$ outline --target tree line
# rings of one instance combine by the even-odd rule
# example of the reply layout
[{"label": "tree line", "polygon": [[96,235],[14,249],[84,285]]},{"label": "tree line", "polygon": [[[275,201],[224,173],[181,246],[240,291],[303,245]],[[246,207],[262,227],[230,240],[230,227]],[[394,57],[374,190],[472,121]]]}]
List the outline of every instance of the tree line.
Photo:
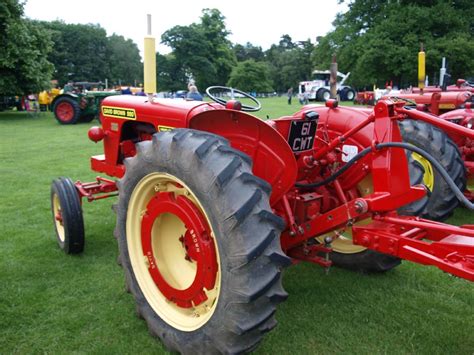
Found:
[{"label": "tree line", "polygon": [[332,53],[336,53],[339,69],[352,72],[350,82],[358,88],[373,84],[381,86],[388,80],[401,87],[406,87],[410,85],[417,85],[417,53],[422,43],[426,53],[426,72],[432,82],[437,81],[442,57],[446,57],[452,79],[474,77],[474,0],[357,0],[348,2],[348,12],[337,15],[333,23],[334,29],[320,40],[313,54],[313,63],[318,63],[324,67],[329,65]]},{"label": "tree line", "polygon": [[[332,55],[336,53],[340,72],[351,72],[349,83],[359,88],[381,85],[388,81],[400,86],[417,85],[417,53],[422,42],[427,52],[427,72],[433,80],[437,75],[442,57],[447,57],[452,78],[474,76],[474,0],[353,0],[348,2],[348,11],[335,17],[333,30],[317,40],[303,39],[296,41],[286,34],[282,35],[280,41],[266,50],[251,43],[235,44],[229,40],[230,30],[226,27],[224,15],[218,9],[204,9],[198,22],[185,26],[174,26],[161,35],[161,42],[172,48],[169,54],[156,53],[158,91],[174,91],[183,89],[191,79],[201,88],[213,85],[227,85],[251,92],[282,92],[297,85],[299,81],[310,79],[313,69],[328,69]],[[106,31],[98,25],[67,24],[60,21],[46,22],[24,19],[22,3],[17,0],[3,0],[0,4],[0,38],[3,49],[0,53],[0,95],[36,92],[48,86],[51,79],[57,79],[62,86],[68,81],[103,81],[106,77],[110,84],[134,85],[142,82],[142,63],[137,45],[131,40],[115,34],[107,36]]]},{"label": "tree line", "polygon": [[50,87],[52,78],[57,80],[60,86],[64,86],[68,81],[82,81],[97,82],[107,80],[112,84],[118,84],[133,85],[143,81],[143,67],[138,47],[133,41],[122,36],[114,34],[107,36],[106,31],[98,25],[90,24],[67,24],[61,21],[48,22],[31,20],[24,17],[23,8],[23,3],[17,0],[1,0],[0,5],[0,41],[2,49],[0,53],[0,96],[13,95],[20,95],[38,92]]}]

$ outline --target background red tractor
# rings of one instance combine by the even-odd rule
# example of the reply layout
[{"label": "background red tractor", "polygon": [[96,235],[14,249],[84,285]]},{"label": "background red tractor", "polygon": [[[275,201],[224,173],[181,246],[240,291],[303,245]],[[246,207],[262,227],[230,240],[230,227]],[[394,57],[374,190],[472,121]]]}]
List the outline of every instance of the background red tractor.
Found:
[{"label": "background red tractor", "polygon": [[[416,217],[427,203],[426,190],[422,184],[423,167],[415,163],[409,172],[408,165],[412,160],[405,150],[421,155],[437,169],[460,200],[470,208],[474,208],[435,158],[421,149],[402,141],[398,122],[409,119],[437,125],[440,121],[429,114],[404,107],[402,103],[385,100],[378,102],[373,111],[339,107],[334,99],[327,101],[326,106],[308,106],[293,115],[265,122],[245,112],[257,109],[261,105],[253,98],[255,106],[244,105],[234,100],[226,101],[215,95],[216,87],[206,90],[215,103],[149,99],[145,97],[119,96],[105,98],[101,110],[102,127],[90,128],[90,140],[103,142],[104,153],[90,158],[93,171],[108,174],[112,179],[99,178],[92,183],[72,182],[68,177],[54,180],[51,191],[52,209],[59,245],[67,253],[79,253],[85,248],[81,200],[92,201],[118,194],[116,234],[119,247],[119,261],[124,269],[127,287],[135,298],[138,314],[145,319],[151,333],[159,337],[168,349],[185,353],[234,353],[250,351],[256,348],[265,334],[276,326],[275,307],[288,297],[281,284],[282,268],[296,261],[308,261],[328,268],[332,264],[356,270],[383,272],[396,267],[402,259],[435,266],[446,272],[474,281],[474,225],[457,227]],[[473,130],[442,120],[444,130],[474,137]]]}]

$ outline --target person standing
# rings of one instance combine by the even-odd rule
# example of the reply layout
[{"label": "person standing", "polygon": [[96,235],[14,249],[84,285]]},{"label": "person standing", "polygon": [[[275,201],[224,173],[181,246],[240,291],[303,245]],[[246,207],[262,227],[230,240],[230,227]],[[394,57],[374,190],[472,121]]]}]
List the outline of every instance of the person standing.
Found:
[{"label": "person standing", "polygon": [[203,101],[203,97],[202,96],[195,85],[189,85],[188,87],[189,91],[186,96],[186,99],[191,100],[199,101]]},{"label": "person standing", "polygon": [[287,92],[288,100],[288,105],[291,105],[293,93],[293,87],[290,87]]}]

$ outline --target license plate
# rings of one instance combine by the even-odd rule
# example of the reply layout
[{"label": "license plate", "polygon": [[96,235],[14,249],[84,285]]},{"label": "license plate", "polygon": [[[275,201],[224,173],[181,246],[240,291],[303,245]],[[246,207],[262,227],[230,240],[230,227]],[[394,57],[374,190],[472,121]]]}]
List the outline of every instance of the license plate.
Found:
[{"label": "license plate", "polygon": [[289,135],[288,142],[291,148],[295,153],[300,152],[311,150],[313,148],[315,135],[317,126],[317,120],[311,121],[294,121],[291,123]]}]

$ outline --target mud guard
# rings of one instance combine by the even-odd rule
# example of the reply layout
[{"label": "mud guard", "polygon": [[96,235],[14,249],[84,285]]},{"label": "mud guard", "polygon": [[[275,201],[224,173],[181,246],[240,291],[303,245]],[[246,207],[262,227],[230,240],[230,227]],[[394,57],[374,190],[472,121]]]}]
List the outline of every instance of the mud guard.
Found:
[{"label": "mud guard", "polygon": [[297,164],[293,153],[287,142],[278,132],[263,121],[256,117],[240,111],[226,110],[210,110],[202,112],[191,118],[189,125],[190,128],[210,132],[221,136],[229,140],[232,147],[241,151],[251,157],[253,162],[253,173],[257,176],[268,182],[272,187],[272,192],[270,198],[270,203],[272,207],[293,186],[296,181],[297,173]]}]

